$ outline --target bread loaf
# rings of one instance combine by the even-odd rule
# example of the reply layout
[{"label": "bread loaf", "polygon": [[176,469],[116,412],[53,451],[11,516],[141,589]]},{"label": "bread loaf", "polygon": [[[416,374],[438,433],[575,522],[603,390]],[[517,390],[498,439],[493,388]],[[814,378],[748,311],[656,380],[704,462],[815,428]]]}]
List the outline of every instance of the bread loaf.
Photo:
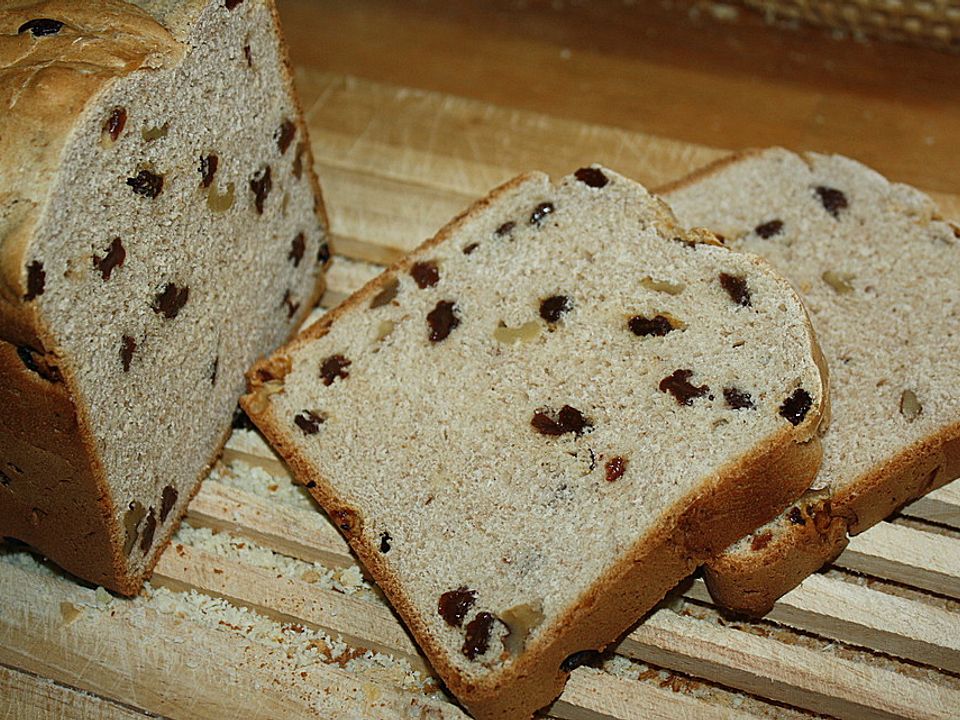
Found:
[{"label": "bread loaf", "polygon": [[711,166],[667,190],[666,196],[683,223],[707,226],[724,236],[729,247],[763,255],[794,282],[804,296],[831,370],[831,420],[823,436],[824,460],[814,489],[773,522],[744,538],[707,566],[706,580],[716,600],[732,609],[755,614],[768,611],[776,599],[842,551],[849,533],[860,533],[902,505],[960,475],[960,269],[960,230],[943,220],[931,199],[913,188],[891,182],[861,164],[843,157],[774,149],[737,156]]},{"label": "bread loaf", "polygon": [[[807,317],[795,292],[761,260],[721,248],[710,234],[682,232],[666,206],[638,185],[604,168],[590,166],[555,184],[542,174],[524,175],[496,190],[273,356],[255,366],[242,405],[349,540],[449,687],[478,718],[525,718],[558,695],[570,671],[627,629],[697,564],[780,511],[807,487],[820,460],[816,430],[824,408],[825,390]],[[774,467],[780,482],[767,481]]]},{"label": "bread loaf", "polygon": [[137,591],[225,438],[247,366],[284,340],[309,310],[322,288],[322,268],[328,259],[323,208],[272,0],[101,1],[0,1],[0,431],[0,534],[28,543],[72,573],[122,593]]}]

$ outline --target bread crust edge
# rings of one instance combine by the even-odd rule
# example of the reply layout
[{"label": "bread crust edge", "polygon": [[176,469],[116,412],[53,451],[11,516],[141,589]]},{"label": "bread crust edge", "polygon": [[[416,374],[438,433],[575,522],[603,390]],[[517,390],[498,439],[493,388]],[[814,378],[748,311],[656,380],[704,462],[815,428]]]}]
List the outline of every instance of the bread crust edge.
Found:
[{"label": "bread crust edge", "polygon": [[[463,681],[419,618],[417,609],[384,562],[378,549],[362,537],[363,514],[337,498],[328,480],[315,474],[304,456],[285,437],[276,420],[271,404],[259,396],[270,385],[281,384],[291,365],[289,354],[313,339],[325,336],[336,319],[375,295],[393,277],[409,267],[421,253],[447,240],[469,217],[496,202],[499,197],[530,180],[551,180],[545,173],[531,171],[506,182],[462,212],[436,234],[373,279],[272,356],[256,364],[248,373],[248,392],[239,403],[287,463],[297,481],[305,486],[342,532],[356,555],[371,572],[436,670],[461,702],[480,720],[495,720],[530,716],[560,695],[570,673],[559,668],[569,655],[587,649],[603,649],[618,638],[685,576],[738,538],[775,517],[808,488],[820,465],[822,449],[816,429],[828,410],[827,376],[810,319],[805,319],[814,359],[822,374],[817,403],[798,427],[787,425],[754,447],[753,451],[725,467],[664,513],[660,522],[582,595],[575,605],[509,667],[479,682]],[[772,475],[780,478],[776,484],[768,481]]]}]

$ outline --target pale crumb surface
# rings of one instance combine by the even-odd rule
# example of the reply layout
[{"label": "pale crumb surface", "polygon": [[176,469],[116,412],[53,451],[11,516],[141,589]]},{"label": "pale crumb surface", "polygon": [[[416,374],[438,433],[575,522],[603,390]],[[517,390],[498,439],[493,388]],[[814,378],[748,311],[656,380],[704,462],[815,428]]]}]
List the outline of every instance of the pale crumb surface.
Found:
[{"label": "pale crumb surface", "polygon": [[[45,274],[44,290],[34,301],[67,375],[73,375],[80,416],[88,418],[96,463],[104,468],[109,504],[121,536],[114,540],[132,578],[141,573],[159,549],[159,541],[182,514],[194,488],[222,441],[231,411],[244,387],[243,373],[252,362],[286,338],[305,313],[323,269],[318,255],[327,238],[317,216],[297,104],[289,89],[284,57],[268,1],[248,0],[229,11],[222,2],[145,0],[142,4],[159,18],[170,20],[187,51],[182,60],[159,69],[121,74],[88,103],[76,120],[26,252],[26,264],[40,263]],[[259,199],[251,183],[270,167],[269,189]],[[119,117],[113,137],[104,127]],[[216,167],[201,161],[215,156]],[[30,499],[42,511],[42,498]]]},{"label": "pale crumb surface", "polygon": [[[502,665],[498,629],[480,663],[468,660],[461,651],[464,630],[448,626],[436,612],[439,595],[462,586],[476,589],[480,599],[465,619],[467,625],[479,611],[500,613],[517,606],[540,607],[546,619],[530,636],[543,632],[655,525],[664,509],[684,501],[718,468],[737,461],[763,441],[792,428],[779,411],[786,398],[802,387],[817,408],[821,399],[820,375],[811,357],[809,330],[797,297],[781,279],[753,257],[714,246],[681,242],[667,210],[635,184],[606,170],[610,183],[598,189],[568,177],[555,186],[536,174],[472,215],[444,242],[416,253],[414,260],[433,264],[437,278],[421,284],[408,271],[395,274],[396,298],[368,299],[338,317],[325,337],[295,345],[284,391],[271,397],[275,423],[342,503],[356,508],[365,543],[376,549],[389,537],[383,559],[454,666],[474,678]],[[587,433],[547,437],[530,427],[535,412],[554,413],[566,404],[578,408],[593,424]],[[658,387],[663,379],[686,367],[704,395],[686,405]],[[430,342],[427,316],[445,302],[453,303],[458,323],[446,339]],[[667,335],[638,337],[627,328],[630,317],[672,317]],[[555,295],[569,298],[569,309],[554,323],[540,317],[541,302]],[[720,273],[745,280],[751,301],[739,303],[720,282]],[[733,409],[726,400],[727,387],[750,394],[750,409]],[[617,457],[626,458],[626,473],[607,482],[605,465]],[[321,367],[337,355],[349,362],[327,379],[321,381]],[[316,433],[302,427],[308,417],[318,418]]]},{"label": "pale crumb surface", "polygon": [[[742,159],[666,196],[681,222],[708,227],[726,236],[728,246],[765,256],[792,281],[804,297],[830,370],[831,422],[823,437],[824,459],[816,482],[837,494],[847,491],[901,450],[960,423],[960,242],[957,230],[939,217],[931,199],[909,186],[891,183],[874,171],[845,157],[811,154],[803,156],[775,149]],[[791,525],[782,517],[763,529],[781,533]],[[749,544],[739,543],[735,552],[748,552]]]}]

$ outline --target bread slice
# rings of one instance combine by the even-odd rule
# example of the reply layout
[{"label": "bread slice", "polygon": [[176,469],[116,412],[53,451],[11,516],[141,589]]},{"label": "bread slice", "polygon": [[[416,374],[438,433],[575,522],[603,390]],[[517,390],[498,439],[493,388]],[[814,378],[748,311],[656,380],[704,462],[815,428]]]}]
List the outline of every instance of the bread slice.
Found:
[{"label": "bread slice", "polygon": [[0,2],[0,443],[0,535],[25,541],[75,575],[123,593],[136,593],[224,440],[248,365],[291,335],[322,289],[322,267],[329,258],[323,209],[273,3],[262,0],[127,3],[114,0],[94,3],[66,0],[54,3]]},{"label": "bread slice", "polygon": [[668,189],[666,196],[681,220],[692,226],[704,225],[723,235],[729,247],[763,255],[794,282],[805,298],[831,370],[831,420],[823,438],[824,458],[815,489],[779,518],[740,541],[707,566],[706,579],[714,598],[731,609],[758,614],[843,549],[848,534],[865,530],[907,502],[960,475],[960,269],[960,230],[941,219],[930,198],[905,185],[891,183],[870,169],[848,158],[773,149],[739,155],[712,166]]},{"label": "bread slice", "polygon": [[[570,670],[623,632],[697,564],[792,503],[813,478],[820,454],[816,433],[826,395],[813,336],[801,303],[789,285],[758,258],[727,251],[708,234],[683,232],[663,203],[621,176],[595,165],[553,185],[545,174],[527,174],[499,188],[254,370],[242,405],[332,518],[383,589],[448,686],[478,718],[526,717],[558,695]],[[765,481],[775,467],[782,482]]]}]

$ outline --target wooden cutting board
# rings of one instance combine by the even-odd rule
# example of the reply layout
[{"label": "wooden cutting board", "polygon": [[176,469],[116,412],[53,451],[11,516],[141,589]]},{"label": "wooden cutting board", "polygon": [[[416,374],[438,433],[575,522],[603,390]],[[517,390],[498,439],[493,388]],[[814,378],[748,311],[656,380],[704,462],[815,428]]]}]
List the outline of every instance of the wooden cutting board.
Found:
[{"label": "wooden cutting board", "polygon": [[[783,599],[765,623],[717,621],[700,582],[686,586],[682,612],[663,607],[621,641],[616,653],[648,664],[637,680],[583,667],[549,713],[560,718],[728,717],[795,716],[795,707],[846,718],[950,718],[960,711],[960,488],[948,486],[908,509],[908,519],[881,524],[854,540],[831,574],[814,576]],[[721,150],[332,74],[301,70],[298,74],[338,255],[324,304],[334,304],[405,250],[413,247],[489,188],[528,168],[539,167],[559,175],[590,161],[601,161],[654,187],[724,154]],[[309,671],[226,622],[213,630],[188,612],[166,613],[149,603],[115,600],[35,568],[0,564],[0,717],[131,718],[144,712],[175,717],[326,717],[321,698],[339,698],[352,716],[398,717],[420,698],[382,678],[373,681],[334,662],[310,665]],[[422,669],[426,663],[389,609],[290,577],[258,562],[219,555],[202,546],[177,541],[158,563],[154,586],[223,599],[283,628],[320,630],[353,646],[387,653]],[[189,524],[213,529],[283,556],[338,569],[352,565],[352,557],[337,533],[314,508],[286,508],[218,481],[208,481],[190,507]],[[225,458],[265,467],[273,484],[290,483],[283,467],[266,449],[233,445]],[[455,706],[443,702],[429,710],[441,717],[463,717]],[[940,196],[941,204],[955,214],[960,206],[956,197]],[[852,581],[856,572],[868,573],[868,581]]]}]

